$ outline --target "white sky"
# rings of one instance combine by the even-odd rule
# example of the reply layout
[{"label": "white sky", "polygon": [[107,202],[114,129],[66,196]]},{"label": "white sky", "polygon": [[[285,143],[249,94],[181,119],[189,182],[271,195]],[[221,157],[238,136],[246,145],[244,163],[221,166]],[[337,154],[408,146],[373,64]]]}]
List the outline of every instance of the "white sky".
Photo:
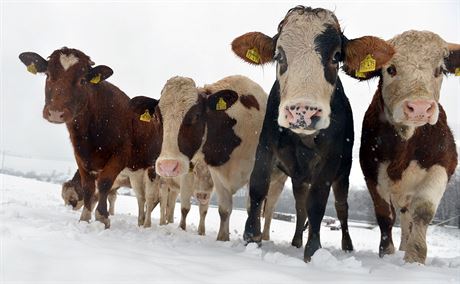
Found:
[{"label": "white sky", "polygon": [[[29,74],[18,58],[19,52],[34,51],[46,58],[55,50],[64,46],[80,49],[87,54],[98,64],[109,65],[115,72],[109,80],[130,96],[144,95],[158,98],[166,79],[176,75],[192,77],[198,85],[214,82],[228,75],[243,74],[258,82],[268,94],[275,78],[274,66],[257,67],[249,66],[236,57],[230,50],[230,43],[236,37],[248,31],[261,31],[273,37],[279,22],[290,8],[300,4],[331,9],[335,12],[348,39],[371,34],[386,39],[409,29],[430,30],[437,33],[447,41],[460,43],[460,1],[256,1],[220,2],[214,1],[182,2],[75,1],[65,3],[53,1],[42,2],[1,1],[1,39],[0,44],[1,108],[0,141],[2,150],[28,156],[47,158],[72,159],[73,153],[65,125],[50,124],[41,117],[44,100],[45,76]],[[340,75],[354,112],[356,140],[359,140],[362,117],[375,91],[377,80],[361,83],[349,78],[342,71]],[[444,79],[441,95],[441,102],[446,110],[450,124],[459,140],[460,136],[460,78],[452,75]]]}]

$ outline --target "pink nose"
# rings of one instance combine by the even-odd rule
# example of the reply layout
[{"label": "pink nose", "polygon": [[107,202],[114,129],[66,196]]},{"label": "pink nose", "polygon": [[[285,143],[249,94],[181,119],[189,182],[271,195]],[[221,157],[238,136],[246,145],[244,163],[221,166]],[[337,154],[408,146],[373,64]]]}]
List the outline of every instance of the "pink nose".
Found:
[{"label": "pink nose", "polygon": [[286,106],[284,109],[284,116],[288,123],[290,128],[313,128],[319,120],[322,113],[322,111],[319,107],[306,104],[297,103],[297,104]]},{"label": "pink nose", "polygon": [[425,119],[430,118],[433,114],[435,110],[435,106],[436,102],[433,100],[418,100],[416,101],[406,101],[404,104],[404,112],[410,120],[411,119]]},{"label": "pink nose", "polygon": [[174,177],[179,175],[179,162],[176,160],[162,160],[158,162],[158,173],[162,176],[170,177]]},{"label": "pink nose", "polygon": [[59,123],[63,123],[64,121],[64,112],[57,111],[51,110],[49,110],[48,113],[48,119],[50,122]]}]

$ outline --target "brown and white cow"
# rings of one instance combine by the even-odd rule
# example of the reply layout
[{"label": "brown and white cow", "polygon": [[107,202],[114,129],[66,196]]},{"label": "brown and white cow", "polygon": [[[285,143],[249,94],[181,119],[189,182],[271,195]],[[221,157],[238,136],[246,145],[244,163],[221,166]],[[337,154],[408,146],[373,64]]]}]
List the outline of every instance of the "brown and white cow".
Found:
[{"label": "brown and white cow", "polygon": [[[110,225],[109,214],[107,210],[107,197],[117,176],[123,171],[123,175],[129,176],[130,182],[135,192],[154,192],[152,181],[146,183],[148,190],[143,189],[146,170],[154,164],[155,159],[159,154],[162,128],[157,116],[154,112],[158,101],[143,97],[137,97],[132,100],[118,88],[105,80],[112,75],[113,71],[108,67],[103,65],[95,66],[88,56],[79,50],[65,47],[53,52],[47,61],[36,53],[30,52],[21,53],[19,57],[31,73],[46,73],[45,104],[43,111],[43,117],[53,123],[65,123],[69,132],[84,191],[84,208],[81,215],[80,220],[87,221],[91,220],[91,199],[94,194],[96,185],[99,191],[99,197],[96,213],[96,220],[103,222],[107,229]],[[138,224],[143,225],[145,220],[145,195],[137,196],[139,208]],[[148,209],[154,204],[147,204]]]},{"label": "brown and white cow", "polygon": [[256,148],[265,112],[267,95],[259,85],[244,76],[229,76],[213,84],[198,88],[192,78],[174,77],[168,80],[162,91],[159,105],[159,110],[163,124],[163,141],[160,155],[156,162],[156,170],[159,175],[166,177],[173,177],[185,175],[189,172],[190,162],[196,154],[203,155],[203,159],[210,171],[218,199],[221,222],[217,240],[229,241],[229,218],[232,211],[232,195],[239,189],[247,183],[254,164]]},{"label": "brown and white cow", "polygon": [[[400,250],[405,251],[404,261],[424,263],[427,255],[426,233],[427,227],[433,218],[448,181],[457,166],[457,154],[454,139],[446,120],[446,115],[439,102],[443,73],[453,73],[460,65],[460,45],[449,44],[436,34],[428,31],[412,31],[401,33],[385,43],[396,52],[386,64],[372,72],[362,74],[361,79],[367,79],[376,76],[380,79],[377,91],[364,117],[361,140],[360,161],[367,185],[374,203],[376,216],[381,232],[379,251],[380,256],[394,253],[394,248],[391,231],[396,217],[396,210],[401,211],[401,237]],[[344,70],[354,77],[360,61],[367,56],[367,52],[357,51],[345,62]]]}]

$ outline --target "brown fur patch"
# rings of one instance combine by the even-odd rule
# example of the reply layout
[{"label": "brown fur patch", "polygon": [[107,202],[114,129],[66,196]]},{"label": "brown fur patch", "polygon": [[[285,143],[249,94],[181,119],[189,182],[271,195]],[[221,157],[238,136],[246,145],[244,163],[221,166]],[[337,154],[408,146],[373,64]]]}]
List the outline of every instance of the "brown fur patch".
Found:
[{"label": "brown fur patch", "polygon": [[232,118],[224,111],[207,110],[207,134],[206,141],[203,146],[202,151],[204,155],[204,159],[207,164],[211,166],[220,166],[227,162],[230,158],[230,156],[234,149],[239,146],[242,140],[234,133],[233,126],[238,122]]},{"label": "brown fur patch", "polygon": [[449,56],[445,60],[446,69],[451,73],[455,73],[455,69],[460,67],[460,45],[458,44],[453,44],[449,43],[448,46],[449,52]]},{"label": "brown fur patch", "polygon": [[400,180],[403,172],[414,159],[422,168],[428,169],[434,165],[439,165],[445,168],[449,178],[453,174],[457,164],[457,153],[454,139],[451,131],[447,124],[446,114],[441,105],[439,105],[439,117],[438,122],[434,125],[427,125],[416,128],[414,135],[409,140],[405,140],[400,137],[393,126],[385,118],[382,95],[381,92],[381,81],[379,87],[375,95],[371,104],[366,112],[363,122],[360,153],[360,163],[366,180],[370,180],[376,183],[378,174],[378,168],[381,163],[385,161],[390,161],[387,172],[391,180],[396,181]]},{"label": "brown fur patch", "polygon": [[389,44],[385,41],[379,38],[371,36],[365,36],[360,38],[359,38],[348,41],[345,46],[345,55],[343,69],[347,74],[351,76],[356,78],[355,73],[359,68],[361,62],[369,53],[376,61],[376,72],[369,72],[365,74],[367,77],[358,79],[368,79],[377,75],[379,69],[391,59],[395,52],[394,48]]},{"label": "brown fur patch", "polygon": [[[272,61],[275,51],[275,46],[272,38],[262,33],[258,32],[250,32],[245,34],[234,39],[231,44],[233,52],[239,57],[248,63],[256,65],[260,64],[264,64]],[[248,50],[253,48],[257,48],[260,56],[260,61],[261,62],[257,63],[247,58],[246,55]]]},{"label": "brown fur patch", "polygon": [[240,98],[241,103],[247,108],[249,109],[252,107],[253,107],[258,110],[260,110],[259,104],[256,98],[252,95],[241,95]]}]

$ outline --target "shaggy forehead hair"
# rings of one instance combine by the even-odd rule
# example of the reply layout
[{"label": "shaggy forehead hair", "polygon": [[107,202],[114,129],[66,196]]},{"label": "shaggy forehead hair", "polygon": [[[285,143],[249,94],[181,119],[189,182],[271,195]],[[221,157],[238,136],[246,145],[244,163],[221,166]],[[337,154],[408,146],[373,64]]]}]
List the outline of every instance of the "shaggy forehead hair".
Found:
[{"label": "shaggy forehead hair", "polygon": [[[198,92],[194,81],[190,78],[176,76],[168,80],[165,85],[161,93],[161,98],[159,104],[160,110],[162,110],[162,115],[165,116],[172,115],[176,116],[183,117],[192,105],[193,106],[197,101],[197,94]],[[169,112],[163,112],[169,109]]]},{"label": "shaggy forehead hair", "polygon": [[[322,30],[325,23],[329,24],[333,26],[340,32],[340,26],[338,21],[334,13],[328,10],[320,8],[312,9],[311,7],[297,6],[288,11],[284,19],[279,23],[278,28],[278,33],[274,39],[277,40],[279,36],[284,30],[285,26],[292,26],[291,23],[296,23],[298,28],[306,27],[310,28],[314,30]],[[308,26],[304,25],[308,23]]]},{"label": "shaggy forehead hair", "polygon": [[431,72],[432,67],[438,67],[440,63],[443,63],[443,59],[448,56],[449,52],[447,46],[447,44],[441,37],[434,33],[427,31],[413,31],[408,31],[396,36],[392,39],[387,41],[395,47],[396,52],[389,64],[396,64],[401,69],[416,69],[420,70],[429,68]]}]

